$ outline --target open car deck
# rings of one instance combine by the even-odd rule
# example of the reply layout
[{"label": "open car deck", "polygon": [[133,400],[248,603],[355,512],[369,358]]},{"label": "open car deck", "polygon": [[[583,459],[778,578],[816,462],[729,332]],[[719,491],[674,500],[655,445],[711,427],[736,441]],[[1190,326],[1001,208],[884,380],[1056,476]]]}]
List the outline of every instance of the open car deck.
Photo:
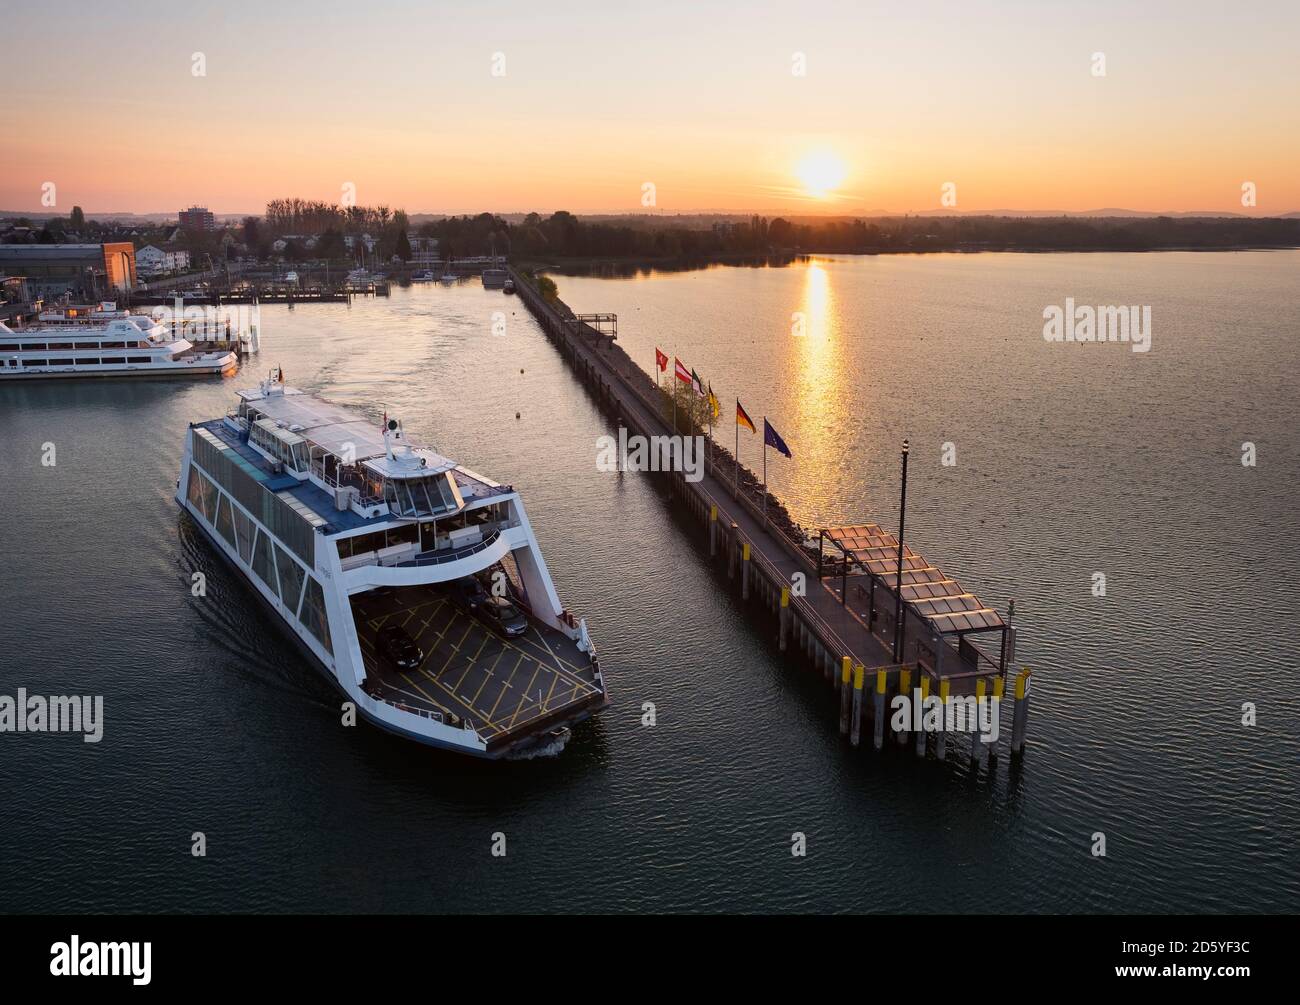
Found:
[{"label": "open car deck", "polygon": [[[388,702],[420,710],[454,714],[493,747],[584,718],[605,704],[605,695],[596,680],[589,656],[565,635],[530,618],[527,634],[509,640],[494,632],[478,618],[457,606],[445,586],[413,586],[353,595],[352,608],[371,693]],[[375,645],[378,630],[391,624],[403,627],[425,654],[420,668],[401,671],[382,658]]]}]

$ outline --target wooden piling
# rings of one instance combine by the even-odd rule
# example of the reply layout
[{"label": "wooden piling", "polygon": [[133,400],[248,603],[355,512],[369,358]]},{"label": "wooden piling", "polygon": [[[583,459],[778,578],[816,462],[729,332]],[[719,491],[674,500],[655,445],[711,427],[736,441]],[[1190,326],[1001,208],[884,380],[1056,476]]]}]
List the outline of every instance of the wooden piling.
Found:
[{"label": "wooden piling", "polygon": [[733,521],[730,526],[730,532],[727,545],[728,553],[728,579],[734,578],[735,573],[736,557],[738,537],[738,525]]},{"label": "wooden piling", "polygon": [[744,542],[742,548],[742,600],[748,601],[750,590],[750,542]]},{"label": "wooden piling", "polygon": [[789,602],[790,598],[790,590],[788,586],[783,586],[781,592],[779,618],[779,650],[784,653],[787,649],[790,618]]}]

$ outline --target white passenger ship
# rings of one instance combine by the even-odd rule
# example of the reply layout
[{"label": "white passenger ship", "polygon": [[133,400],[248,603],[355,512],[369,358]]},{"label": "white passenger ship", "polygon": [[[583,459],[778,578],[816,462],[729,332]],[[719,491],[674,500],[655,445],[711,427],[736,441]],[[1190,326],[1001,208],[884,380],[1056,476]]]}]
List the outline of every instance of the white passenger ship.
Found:
[{"label": "white passenger ship", "polygon": [[145,376],[205,376],[232,373],[239,363],[233,351],[206,351],[184,338],[178,338],[151,317],[117,310],[115,304],[106,303],[86,321],[59,320],[14,330],[0,322],[0,380],[46,378]]},{"label": "white passenger ship", "polygon": [[521,757],[558,751],[569,737],[569,728],[606,704],[605,686],[586,625],[562,607],[518,493],[424,448],[407,443],[398,421],[374,421],[286,386],[277,378],[238,393],[239,407],[223,418],[191,425],[186,438],[176,498],[300,646],[365,718],[383,729],[424,743],[487,758]]}]

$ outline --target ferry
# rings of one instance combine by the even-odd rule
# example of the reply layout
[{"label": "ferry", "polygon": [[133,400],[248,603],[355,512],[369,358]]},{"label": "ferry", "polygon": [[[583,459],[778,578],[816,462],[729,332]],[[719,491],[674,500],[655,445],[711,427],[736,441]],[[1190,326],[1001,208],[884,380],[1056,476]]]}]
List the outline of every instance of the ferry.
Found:
[{"label": "ferry", "polygon": [[514,759],[559,753],[574,727],[607,704],[605,684],[586,622],[562,607],[518,492],[408,440],[396,418],[377,421],[288,386],[278,370],[256,387],[238,391],[238,405],[222,418],[191,424],[186,435],[176,499],[300,649],[369,724],[423,744],[488,759]]},{"label": "ferry", "polygon": [[85,317],[42,315],[46,322],[14,330],[0,322],[0,380],[47,378],[144,376],[206,376],[231,374],[238,366],[238,356],[232,351],[205,351],[187,339],[177,337],[151,317],[117,310],[114,303],[105,303]]}]

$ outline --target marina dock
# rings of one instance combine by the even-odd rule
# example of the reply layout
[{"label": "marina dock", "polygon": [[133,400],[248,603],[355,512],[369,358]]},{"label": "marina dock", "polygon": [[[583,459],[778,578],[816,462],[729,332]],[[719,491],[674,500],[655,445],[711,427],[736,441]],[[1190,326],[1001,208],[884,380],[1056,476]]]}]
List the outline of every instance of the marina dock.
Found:
[{"label": "marina dock", "polygon": [[[672,500],[700,526],[702,559],[724,568],[743,606],[771,619],[774,643],[833,688],[839,699],[840,732],[856,747],[868,725],[877,751],[891,734],[895,743],[944,759],[956,743],[965,744],[977,765],[997,757],[997,743],[983,743],[975,730],[966,735],[939,730],[892,730],[889,700],[901,694],[922,702],[933,696],[946,718],[962,706],[962,716],[987,702],[1002,723],[1004,695],[1011,705],[1010,751],[1023,754],[1029,704],[1029,671],[1013,673],[1015,632],[1009,618],[988,607],[936,567],[875,524],[818,529],[814,540],[797,539],[778,501],[769,495],[765,512],[752,475],[742,468],[738,478],[729,452],[710,445],[701,481],[691,483],[681,471],[667,472]],[[510,269],[519,296],[601,407],[629,432],[648,437],[674,434],[654,381],[617,348],[611,335],[617,323],[612,315],[575,316],[561,300],[545,298],[526,276]],[[994,656],[971,639],[997,645]],[[678,428],[677,435],[695,435],[702,430]]]}]

